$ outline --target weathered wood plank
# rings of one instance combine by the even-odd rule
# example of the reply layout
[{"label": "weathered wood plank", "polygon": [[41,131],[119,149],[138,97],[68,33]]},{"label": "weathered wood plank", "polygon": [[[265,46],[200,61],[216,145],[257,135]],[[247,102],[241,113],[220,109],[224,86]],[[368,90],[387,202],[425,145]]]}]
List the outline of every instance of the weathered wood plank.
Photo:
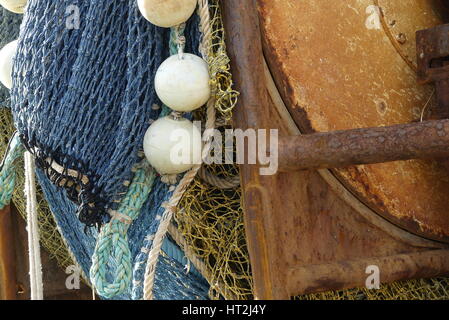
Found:
[{"label": "weathered wood plank", "polygon": [[0,300],[15,300],[17,296],[16,267],[14,247],[14,240],[11,215],[11,210],[10,206],[6,206],[3,210],[0,211]]}]

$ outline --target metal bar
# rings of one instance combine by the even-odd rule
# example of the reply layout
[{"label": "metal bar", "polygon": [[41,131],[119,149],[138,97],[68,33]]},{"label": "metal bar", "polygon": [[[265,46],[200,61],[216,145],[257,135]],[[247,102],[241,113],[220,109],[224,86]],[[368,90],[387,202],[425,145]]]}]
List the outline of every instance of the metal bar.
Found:
[{"label": "metal bar", "polygon": [[381,163],[392,161],[415,159],[434,159],[439,158],[443,159],[449,157],[449,120],[437,120],[395,126],[348,130],[280,138],[279,145],[279,171],[284,172],[306,169],[316,169],[345,167],[353,165]]},{"label": "metal bar", "polygon": [[17,299],[17,289],[15,261],[14,245],[10,205],[1,210],[0,213],[0,300],[13,300]]},{"label": "metal bar", "polygon": [[[269,129],[273,124],[270,118],[270,101],[265,84],[264,61],[258,12],[255,0],[226,0],[221,2],[226,32],[228,53],[231,59],[231,67],[236,88],[241,94],[235,111],[233,120],[236,128],[246,129],[250,127],[256,129]],[[259,165],[242,164],[240,168],[242,191],[242,198],[244,198],[244,213],[246,235],[249,249],[254,283],[254,294],[257,299],[273,299],[286,297],[284,273],[277,271],[274,261],[278,251],[275,242],[270,240],[276,237],[274,228],[267,228],[263,227],[272,225],[270,219],[273,209],[279,206],[274,203],[276,199],[265,196],[272,194],[275,190],[277,176],[260,176],[259,171]]]},{"label": "metal bar", "polygon": [[289,290],[293,295],[299,295],[331,290],[338,290],[359,287],[364,287],[367,279],[370,274],[366,273],[367,267],[372,266],[378,266],[380,273],[380,283],[389,283],[400,280],[409,279],[432,278],[432,277],[449,275],[449,250],[433,250],[410,254],[405,254],[379,258],[352,260],[330,264],[312,265],[290,269],[288,278],[293,280],[288,282]]}]

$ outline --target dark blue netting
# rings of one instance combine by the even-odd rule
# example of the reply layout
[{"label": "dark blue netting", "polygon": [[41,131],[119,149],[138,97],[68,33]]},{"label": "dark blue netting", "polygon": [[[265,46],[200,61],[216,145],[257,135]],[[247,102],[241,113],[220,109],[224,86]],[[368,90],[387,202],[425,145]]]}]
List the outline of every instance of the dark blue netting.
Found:
[{"label": "dark blue netting", "polygon": [[[109,1],[103,0],[81,1],[63,0],[55,1],[31,0],[23,21],[13,76],[14,86],[12,93],[13,111],[16,125],[28,149],[33,150],[37,147],[38,151],[33,153],[41,160],[50,159],[65,168],[72,169],[89,177],[89,183],[68,194],[79,206],[79,219],[89,226],[100,224],[107,219],[106,209],[116,207],[126,188],[123,183],[132,179],[131,167],[138,161],[138,151],[142,149],[143,137],[151,119],[157,119],[159,111],[150,107],[158,101],[154,91],[153,81],[156,70],[169,53],[169,30],[156,27],[144,19],[138,11],[136,1]],[[67,28],[66,21],[72,17],[66,8],[74,5],[79,8],[80,26],[79,30]],[[195,20],[188,25],[189,46],[199,40]],[[49,175],[55,183],[57,178]],[[38,162],[42,168],[45,162]]]},{"label": "dark blue netting", "polygon": [[[20,32],[18,48],[14,63],[12,98],[12,109],[16,126],[27,149],[35,154],[39,180],[62,233],[85,273],[89,271],[98,229],[85,227],[99,226],[110,219],[106,209],[116,209],[127,188],[124,183],[133,179],[132,167],[141,160],[138,154],[142,149],[143,137],[152,120],[157,119],[161,111],[151,107],[155,103],[160,104],[155,94],[153,81],[157,68],[169,54],[170,30],[156,27],[144,19],[139,12],[135,0],[112,1],[108,0],[30,0]],[[141,298],[146,259],[163,210],[160,205],[172,196],[168,187],[158,178],[139,218],[130,228],[129,236],[134,265],[133,285],[127,294],[117,298]],[[181,261],[165,256],[158,264],[154,297],[162,299],[186,299],[207,298],[208,284],[196,273],[186,273]],[[186,30],[186,51],[198,54],[199,38],[198,19],[195,15],[188,23]],[[79,9],[79,29],[68,28],[67,21],[73,21],[74,6]],[[53,163],[62,166],[63,172],[52,171]],[[166,240],[166,252],[173,250],[173,244]],[[70,175],[69,170],[75,170],[79,176]],[[83,180],[83,176],[88,176],[88,184]]]},{"label": "dark blue netting", "polygon": [[[0,6],[0,49],[10,42],[18,38],[20,24],[22,20],[22,16],[17,14],[12,13]],[[9,107],[10,103],[10,97],[9,90],[2,85],[0,85],[0,107]]]}]

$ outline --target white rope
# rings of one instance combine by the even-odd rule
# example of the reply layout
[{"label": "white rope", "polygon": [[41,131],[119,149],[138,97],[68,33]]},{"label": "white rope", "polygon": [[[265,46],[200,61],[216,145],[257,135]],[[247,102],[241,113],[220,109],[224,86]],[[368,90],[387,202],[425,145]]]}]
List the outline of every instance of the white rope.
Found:
[{"label": "white rope", "polygon": [[[165,205],[165,210],[162,216],[159,227],[155,235],[152,247],[149,253],[145,272],[144,285],[144,300],[153,300],[154,297],[153,292],[156,267],[163,243],[167,233],[175,210],[184,193],[197,174],[202,165],[197,165],[186,173],[174,192],[170,200]],[[200,49],[205,60],[209,63],[208,54],[205,48],[209,48],[212,38],[210,22],[210,18],[208,0],[198,0],[200,20],[200,28],[203,35],[202,41]],[[207,111],[206,130],[203,139],[205,143],[203,150],[202,159],[205,159],[209,153],[212,144],[213,134],[212,130],[215,126],[216,117],[215,104],[215,95],[213,94],[207,105]]]},{"label": "white rope", "polygon": [[31,153],[25,152],[24,158],[25,160],[25,192],[27,204],[26,208],[27,216],[27,227],[28,237],[30,277],[31,300],[43,300],[43,291],[42,270],[40,250],[39,233],[38,223],[37,206],[35,180],[35,166],[34,159]]}]

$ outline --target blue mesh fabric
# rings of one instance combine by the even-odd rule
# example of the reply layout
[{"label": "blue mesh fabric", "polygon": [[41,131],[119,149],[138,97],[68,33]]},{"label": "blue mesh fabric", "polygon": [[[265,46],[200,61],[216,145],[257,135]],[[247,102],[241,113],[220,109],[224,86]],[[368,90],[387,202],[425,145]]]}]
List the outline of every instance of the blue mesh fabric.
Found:
[{"label": "blue mesh fabric", "polygon": [[[38,168],[38,178],[60,229],[74,255],[86,274],[88,274],[98,229],[84,226],[98,226],[108,220],[107,208],[115,209],[127,189],[123,182],[132,180],[132,168],[139,160],[138,151],[142,150],[143,136],[151,121],[157,119],[161,111],[152,108],[153,103],[159,103],[154,91],[153,81],[157,68],[169,54],[169,30],[156,27],[144,19],[139,12],[135,0],[112,1],[108,0],[29,0],[28,8],[23,20],[13,72],[12,109],[16,126],[26,147],[35,154]],[[129,236],[134,265],[134,282],[127,293],[117,299],[141,299],[146,258],[163,211],[161,204],[172,196],[168,187],[158,179],[137,221],[130,227]],[[182,262],[170,257],[163,257],[158,264],[155,287],[155,297],[159,299],[207,299],[208,284],[195,272],[186,273]],[[78,189],[62,183],[63,179],[53,172],[49,172],[47,158],[63,166],[65,170],[72,169],[90,178],[88,184],[75,184]],[[195,15],[188,23],[186,30],[186,51],[198,54],[197,49],[199,44],[198,19]],[[67,8],[74,5],[79,8],[80,29],[67,28],[66,22],[73,12],[68,12]],[[174,246],[167,241],[164,245],[170,253]]]},{"label": "blue mesh fabric", "polygon": [[[151,106],[156,100],[153,87],[153,75],[167,52],[167,32],[152,25],[143,19],[136,9],[135,1],[77,1],[67,0],[53,1],[31,0],[29,4],[20,36],[13,77],[12,106],[16,125],[27,147],[38,147],[42,158],[51,158],[63,167],[76,170],[89,177],[89,185],[77,194],[80,206],[93,202],[104,218],[105,209],[112,206],[124,191],[123,181],[132,179],[131,167],[137,162],[137,151],[142,148],[142,137],[150,119],[158,116]],[[78,5],[80,17],[80,29],[68,29],[65,23],[70,17],[66,10],[71,5]],[[86,215],[91,213],[79,212]]]},{"label": "blue mesh fabric", "polygon": [[[158,102],[154,89],[153,81],[156,70],[169,53],[169,30],[156,27],[144,19],[138,11],[136,1],[113,1],[101,0],[81,1],[63,0],[53,1],[31,0],[23,21],[13,75],[12,106],[16,126],[29,150],[37,146],[40,159],[51,159],[65,168],[75,170],[89,177],[89,184],[69,196],[78,203],[80,219],[90,226],[106,219],[105,210],[116,206],[126,188],[123,183],[132,179],[131,167],[138,161],[137,151],[142,149],[143,137],[151,119],[156,119],[160,111],[151,109],[152,104]],[[65,22],[71,17],[66,8],[75,5],[79,7],[80,29],[68,29]],[[188,37],[191,41],[198,41],[198,33]],[[191,22],[189,30],[197,33]],[[94,207],[87,205],[94,203]]]},{"label": "blue mesh fabric", "polygon": [[[12,13],[0,6],[0,48],[2,48],[8,43],[18,38],[20,24],[22,20],[22,15]],[[10,103],[10,95],[9,90],[2,85],[0,85],[0,107],[9,107]]]}]

